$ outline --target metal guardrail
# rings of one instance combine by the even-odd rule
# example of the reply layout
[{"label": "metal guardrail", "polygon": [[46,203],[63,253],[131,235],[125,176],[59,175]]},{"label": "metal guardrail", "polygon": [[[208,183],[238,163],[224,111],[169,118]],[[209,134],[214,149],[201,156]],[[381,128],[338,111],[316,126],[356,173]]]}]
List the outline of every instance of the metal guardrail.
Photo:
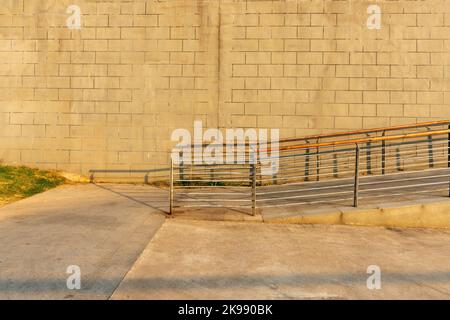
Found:
[{"label": "metal guardrail", "polygon": [[[386,196],[402,196],[416,194],[436,194],[450,196],[450,121],[438,121],[419,124],[333,134],[321,135],[320,139],[334,139],[317,143],[291,144],[294,140],[281,140],[279,149],[278,170],[274,170],[272,175],[262,175],[262,161],[267,153],[271,151],[270,147],[265,150],[248,150],[240,157],[257,159],[253,163],[235,164],[181,164],[171,166],[170,193],[170,212],[177,210],[201,208],[225,208],[256,215],[259,209],[320,204],[347,205],[359,206],[361,200],[365,202]],[[309,136],[294,141],[311,141]],[[333,138],[349,136],[354,138],[338,140]],[[388,134],[399,130],[403,133]],[[374,136],[359,137],[370,133]],[[404,130],[413,131],[405,133]]]}]

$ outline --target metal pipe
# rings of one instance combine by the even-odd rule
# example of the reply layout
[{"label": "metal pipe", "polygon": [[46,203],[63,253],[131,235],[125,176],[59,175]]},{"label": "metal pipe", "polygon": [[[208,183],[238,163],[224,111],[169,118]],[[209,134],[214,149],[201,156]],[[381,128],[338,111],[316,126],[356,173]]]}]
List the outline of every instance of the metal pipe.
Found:
[{"label": "metal pipe", "polygon": [[[347,145],[359,143],[388,141],[422,137],[447,134],[450,133],[450,128],[445,130],[439,130],[428,132],[411,133],[407,134],[387,136],[381,137],[375,137],[356,139],[338,141],[324,142],[316,144],[308,144],[289,146],[283,148],[279,148],[279,152],[285,151],[302,149],[322,147],[328,147],[340,145]],[[271,149],[260,150],[266,152],[271,152]]]},{"label": "metal pipe", "polygon": [[[257,194],[262,196],[267,195],[271,195],[291,193],[295,193],[300,191],[305,192],[303,191],[308,191],[326,190],[339,188],[340,189],[348,187],[351,187],[355,184],[339,184],[341,185],[336,185],[320,187],[316,187],[308,188],[297,190],[288,190],[276,191],[258,192]],[[447,175],[442,175],[430,176],[410,178],[404,179],[400,179],[389,181],[373,181],[366,183],[359,183],[359,186],[364,186],[369,185],[371,186],[379,184],[386,184],[393,183],[410,181],[419,180],[424,180],[436,178],[441,178],[450,177],[448,173]],[[259,201],[265,201],[264,199]],[[360,191],[363,192],[365,191]],[[195,193],[190,193],[193,194]],[[240,195],[242,194],[237,194]]]},{"label": "metal pipe", "polygon": [[[332,138],[344,136],[359,135],[372,133],[376,133],[386,131],[393,131],[405,129],[410,129],[426,127],[433,126],[439,126],[450,125],[450,120],[443,120],[439,121],[435,121],[425,122],[410,124],[376,128],[372,129],[362,129],[353,131],[341,132],[336,132],[328,134],[323,134],[306,136],[297,138],[293,138],[281,139],[278,143],[287,143],[291,142],[304,141],[313,139],[328,138]],[[231,145],[236,146],[248,146],[251,144],[247,142],[242,144],[237,143],[229,144],[214,144],[212,145],[208,143],[198,144],[185,145],[182,147],[190,147],[195,149],[196,147],[217,146],[227,146]],[[271,141],[267,141],[266,144],[271,144]]]},{"label": "metal pipe", "polygon": [[334,178],[338,178],[338,163],[337,154],[333,154],[333,176]]},{"label": "metal pipe", "polygon": [[428,136],[428,145],[429,163],[429,167],[432,168],[433,168],[434,164],[433,157],[433,140],[432,136]]},{"label": "metal pipe", "polygon": [[355,155],[355,171],[354,190],[354,201],[353,205],[354,207],[358,207],[359,201],[358,197],[359,187],[359,164],[360,158],[359,160],[360,154],[360,149],[358,144],[356,144]]},{"label": "metal pipe", "polygon": [[180,153],[180,161],[179,172],[179,176],[181,180],[184,180],[184,153],[182,150]]},{"label": "metal pipe", "polygon": [[[385,175],[386,171],[386,142],[384,139],[382,142],[382,175]],[[387,132],[383,131],[382,136],[384,137],[386,133]]]},{"label": "metal pipe", "polygon": [[310,150],[308,147],[306,150],[305,167],[304,171],[305,169],[304,179],[305,181],[309,181],[309,166],[310,158],[309,153],[310,155]]},{"label": "metal pipe", "polygon": [[[390,147],[401,146],[410,145],[414,146],[418,144],[427,143],[428,141],[429,140],[424,140],[416,141],[418,140],[414,141],[408,141],[396,143],[392,143],[388,146]],[[349,148],[345,149],[342,149],[323,151],[320,152],[321,155],[338,153],[341,154],[346,153],[353,154],[354,150],[354,148],[349,149]],[[287,159],[283,161],[293,161],[290,159],[294,158],[308,156],[306,153],[296,154],[284,155],[280,156],[280,159]],[[434,139],[435,142],[444,141],[446,146],[447,142],[447,136],[445,136],[445,138]],[[292,150],[283,150],[281,151],[293,152],[296,150],[294,149]],[[433,143],[433,145],[439,145],[439,143]],[[310,153],[309,155],[316,155],[315,154],[315,153]],[[362,146],[361,149],[365,149]],[[362,155],[361,159],[364,158]]]},{"label": "metal pipe", "polygon": [[174,191],[174,167],[173,160],[171,157],[170,179],[169,196],[169,214],[172,215],[173,213],[173,209]]},{"label": "metal pipe", "polygon": [[[277,174],[279,169],[276,162],[272,162],[272,168],[271,166],[272,172],[272,182],[275,186],[276,185],[278,184],[278,180],[277,179],[278,175]],[[261,177],[261,185],[263,180]]]},{"label": "metal pipe", "polygon": [[255,216],[256,214],[256,195],[257,197],[256,188],[256,165],[257,164],[253,163],[251,165],[251,179],[252,197],[252,215]]},{"label": "metal pipe", "polygon": [[[317,147],[316,152],[316,180],[319,181],[320,179],[320,151],[319,147]],[[319,143],[319,140],[317,140],[317,143]]]},{"label": "metal pipe", "polygon": [[401,160],[400,149],[398,146],[396,149],[396,163],[397,171],[402,171],[401,164]]},{"label": "metal pipe", "polygon": [[371,147],[371,142],[367,142],[366,147],[366,170],[368,174],[372,174],[372,163],[371,158],[372,160]]}]

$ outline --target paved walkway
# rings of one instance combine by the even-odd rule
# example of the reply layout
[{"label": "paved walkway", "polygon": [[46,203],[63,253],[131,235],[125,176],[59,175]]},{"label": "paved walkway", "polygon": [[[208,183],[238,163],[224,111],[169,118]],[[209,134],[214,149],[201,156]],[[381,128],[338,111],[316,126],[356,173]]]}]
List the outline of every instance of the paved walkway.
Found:
[{"label": "paved walkway", "polygon": [[[109,298],[165,219],[160,210],[122,195],[118,192],[111,192],[108,186],[83,185],[61,187],[19,202],[0,208],[0,299],[105,299]],[[81,268],[82,280],[82,290],[76,291],[68,290],[66,284],[67,277],[66,270],[69,265],[76,265]],[[157,190],[152,190],[155,195]]]},{"label": "paved walkway", "polygon": [[[187,220],[168,220],[153,239],[114,294],[112,299],[392,299],[450,299],[450,255],[449,250],[450,230],[393,230],[371,227],[273,225],[256,223],[191,221]],[[368,276],[367,269],[369,265],[378,265],[381,269],[381,290],[369,290],[366,284]]]},{"label": "paved walkway", "polygon": [[[148,186],[120,185],[91,185],[64,186],[22,201],[0,208],[0,299],[218,299],[332,299],[381,298],[450,298],[450,256],[448,248],[450,230],[426,230],[325,226],[276,225],[251,222],[192,221],[182,216],[166,220],[164,214],[167,210],[167,191]],[[368,265],[379,265],[382,272],[382,289],[373,291],[366,288]],[[74,264],[81,268],[82,289],[77,291],[68,290],[66,268]]]}]

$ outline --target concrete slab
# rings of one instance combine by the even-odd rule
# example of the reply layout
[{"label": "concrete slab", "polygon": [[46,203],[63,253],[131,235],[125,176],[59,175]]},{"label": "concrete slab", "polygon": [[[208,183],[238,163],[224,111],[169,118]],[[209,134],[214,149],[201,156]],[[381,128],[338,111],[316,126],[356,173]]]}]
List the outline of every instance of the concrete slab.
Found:
[{"label": "concrete slab", "polygon": [[292,208],[283,212],[277,210],[267,211],[263,211],[263,220],[267,223],[311,224],[324,224],[347,225],[396,227],[405,228],[450,228],[450,199],[441,197],[432,197],[427,199],[420,199],[408,201],[404,200],[403,201],[382,203],[378,205],[367,205],[356,208],[352,207],[333,207],[314,209],[304,209],[296,210]]},{"label": "concrete slab", "polygon": [[[318,226],[276,225],[252,223],[194,221],[170,219],[163,226],[154,238],[113,295],[112,299],[420,299],[450,299],[450,255],[448,249],[450,230],[395,229],[337,226]],[[374,264],[381,268],[381,290],[369,290],[366,284],[368,277],[367,268]]]},{"label": "concrete slab", "polygon": [[[16,203],[0,208],[0,299],[107,299],[119,284],[165,219],[163,208],[121,194],[120,190],[112,191],[110,185],[91,185],[64,186]],[[66,282],[69,276],[66,271],[69,265],[78,265],[81,269],[81,290],[72,291],[67,289]],[[150,199],[166,198],[166,193],[162,190],[146,186],[137,189],[142,197],[144,190]],[[119,185],[118,189],[128,187]]]}]

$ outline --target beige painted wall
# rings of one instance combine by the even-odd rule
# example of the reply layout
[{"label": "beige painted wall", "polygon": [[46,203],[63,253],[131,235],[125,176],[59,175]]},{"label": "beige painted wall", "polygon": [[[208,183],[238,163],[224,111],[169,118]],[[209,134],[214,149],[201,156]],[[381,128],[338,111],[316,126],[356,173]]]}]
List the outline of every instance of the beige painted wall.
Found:
[{"label": "beige painted wall", "polygon": [[[158,168],[167,166],[171,132],[176,128],[192,128],[194,120],[202,120],[207,127],[247,127],[280,128],[283,137],[328,131],[373,127],[450,117],[450,1],[323,1],[287,0],[283,1],[201,0],[0,0],[0,160],[6,163],[17,163],[86,174],[92,169],[137,170]],[[370,30],[366,27],[367,7],[377,2],[382,11],[382,30]],[[67,7],[72,4],[79,5],[82,11],[82,29],[70,30],[66,27]]]}]

